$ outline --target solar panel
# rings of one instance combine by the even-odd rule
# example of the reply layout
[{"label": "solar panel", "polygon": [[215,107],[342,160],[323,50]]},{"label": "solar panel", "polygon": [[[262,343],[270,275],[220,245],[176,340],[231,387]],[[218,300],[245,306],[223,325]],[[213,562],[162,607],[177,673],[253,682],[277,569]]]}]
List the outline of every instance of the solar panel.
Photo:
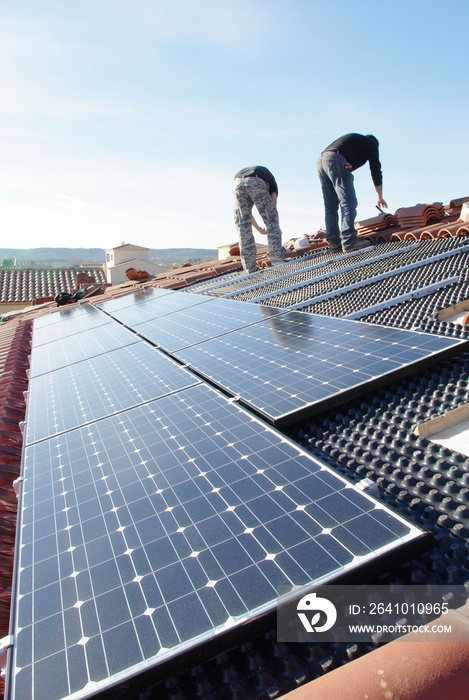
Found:
[{"label": "solar panel", "polygon": [[35,319],[32,348],[35,348],[43,344],[47,343],[88,330],[102,326],[112,322],[111,318],[89,304],[69,308],[68,309]]},{"label": "solar panel", "polygon": [[429,334],[298,312],[274,315],[269,320],[190,347],[173,354],[211,382],[223,389],[275,425],[283,426],[313,413],[341,403],[378,385],[406,375],[427,363],[459,351],[466,342]]},{"label": "solar panel", "polygon": [[154,301],[168,294],[173,294],[173,290],[167,290],[150,287],[136,290],[133,294],[129,294],[127,289],[121,296],[114,296],[110,299],[100,300],[96,300],[99,309],[109,314],[122,309],[134,307],[142,303]]},{"label": "solar panel", "polygon": [[131,328],[135,325],[147,321],[184,309],[188,309],[194,306],[213,301],[212,297],[192,294],[185,292],[153,290],[153,293],[148,293],[135,299],[133,304],[124,306],[117,308],[109,302],[100,305],[100,308],[109,313],[117,320]]},{"label": "solar panel", "polygon": [[[108,352],[141,341],[138,336],[112,319],[108,318],[106,324],[89,330],[76,333],[57,340],[42,344],[35,348],[31,363],[31,373],[32,377]],[[104,314],[100,314],[105,318]]]},{"label": "solar panel", "polygon": [[143,341],[33,378],[30,383],[26,419],[26,445],[55,434],[104,417],[142,403],[195,384],[201,381],[177,363]]},{"label": "solar panel", "polygon": [[89,319],[94,317],[96,318],[100,316],[101,312],[95,307],[88,303],[79,303],[68,306],[61,307],[47,314],[37,317],[34,321],[34,325],[36,329],[47,327],[70,321],[79,322],[80,319],[85,318]]},{"label": "solar panel", "polygon": [[405,545],[415,547],[421,544],[422,532],[359,490],[268,425],[206,385],[195,386],[25,447],[18,536],[17,595],[13,613],[14,641],[8,675],[10,700],[52,700],[89,698],[150,668],[159,674],[186,652],[217,638],[225,644],[240,627],[276,609],[278,585],[309,590],[320,581],[324,583]]},{"label": "solar panel", "polygon": [[139,324],[133,326],[134,331],[143,337],[171,352],[188,346],[270,318],[286,311],[266,306],[215,298],[208,304],[203,304]]}]

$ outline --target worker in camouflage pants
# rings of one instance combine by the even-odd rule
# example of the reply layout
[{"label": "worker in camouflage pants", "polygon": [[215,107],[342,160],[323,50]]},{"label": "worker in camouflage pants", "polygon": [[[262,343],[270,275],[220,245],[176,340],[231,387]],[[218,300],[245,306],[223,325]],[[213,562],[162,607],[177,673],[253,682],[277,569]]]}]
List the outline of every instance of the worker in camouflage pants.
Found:
[{"label": "worker in camouflage pants", "polygon": [[[256,272],[256,246],[252,230],[252,225],[261,233],[267,235],[269,255],[272,266],[285,262],[281,241],[282,234],[280,229],[277,208],[278,187],[274,177],[268,169],[262,166],[255,166],[240,170],[236,175],[234,187],[235,207],[234,218],[239,237],[240,254],[243,267],[248,273]],[[265,224],[265,229],[260,228],[252,214],[253,207],[255,205]]]}]

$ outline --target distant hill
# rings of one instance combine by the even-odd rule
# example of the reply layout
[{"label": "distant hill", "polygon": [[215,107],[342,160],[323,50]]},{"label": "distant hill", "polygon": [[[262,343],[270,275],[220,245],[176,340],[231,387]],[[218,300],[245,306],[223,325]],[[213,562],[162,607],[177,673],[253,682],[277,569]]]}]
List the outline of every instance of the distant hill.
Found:
[{"label": "distant hill", "polygon": [[[0,265],[9,266],[15,262],[20,266],[58,267],[75,266],[82,264],[89,265],[102,265],[105,261],[105,250],[98,248],[48,248],[44,247],[26,249],[0,248]],[[149,260],[156,263],[160,263],[165,266],[178,265],[216,259],[219,252],[215,249],[181,248],[169,248],[167,249],[149,249]]]}]

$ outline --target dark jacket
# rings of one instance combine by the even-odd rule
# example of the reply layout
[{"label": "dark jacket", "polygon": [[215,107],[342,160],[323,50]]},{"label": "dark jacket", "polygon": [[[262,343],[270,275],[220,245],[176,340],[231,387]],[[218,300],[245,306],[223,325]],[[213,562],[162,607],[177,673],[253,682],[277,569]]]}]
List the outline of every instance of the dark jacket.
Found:
[{"label": "dark jacket", "polygon": [[235,179],[239,177],[251,177],[256,176],[260,178],[266,182],[269,188],[269,194],[271,195],[275,192],[278,196],[278,187],[275,179],[271,172],[267,168],[263,166],[251,166],[253,167],[248,167],[241,170],[236,174]]},{"label": "dark jacket", "polygon": [[362,166],[368,161],[370,168],[372,179],[375,186],[381,186],[383,181],[381,166],[379,158],[379,149],[378,142],[373,139],[363,135],[355,133],[351,133],[343,136],[337,139],[326,148],[325,151],[338,151],[352,166],[352,171],[357,169]]}]

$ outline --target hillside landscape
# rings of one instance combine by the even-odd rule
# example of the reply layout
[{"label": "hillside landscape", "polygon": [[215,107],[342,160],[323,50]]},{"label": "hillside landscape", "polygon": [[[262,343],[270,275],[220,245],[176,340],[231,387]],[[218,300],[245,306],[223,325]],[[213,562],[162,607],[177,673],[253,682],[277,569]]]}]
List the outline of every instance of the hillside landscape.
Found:
[{"label": "hillside landscape", "polygon": [[[50,266],[54,267],[75,266],[82,264],[89,265],[102,265],[105,261],[105,250],[100,248],[64,248],[39,247],[26,249],[8,248],[0,248],[0,262],[3,267],[17,266],[21,267]],[[183,248],[169,248],[167,249],[150,249],[148,256],[149,260],[166,266],[200,262],[217,258],[217,249]]]}]

